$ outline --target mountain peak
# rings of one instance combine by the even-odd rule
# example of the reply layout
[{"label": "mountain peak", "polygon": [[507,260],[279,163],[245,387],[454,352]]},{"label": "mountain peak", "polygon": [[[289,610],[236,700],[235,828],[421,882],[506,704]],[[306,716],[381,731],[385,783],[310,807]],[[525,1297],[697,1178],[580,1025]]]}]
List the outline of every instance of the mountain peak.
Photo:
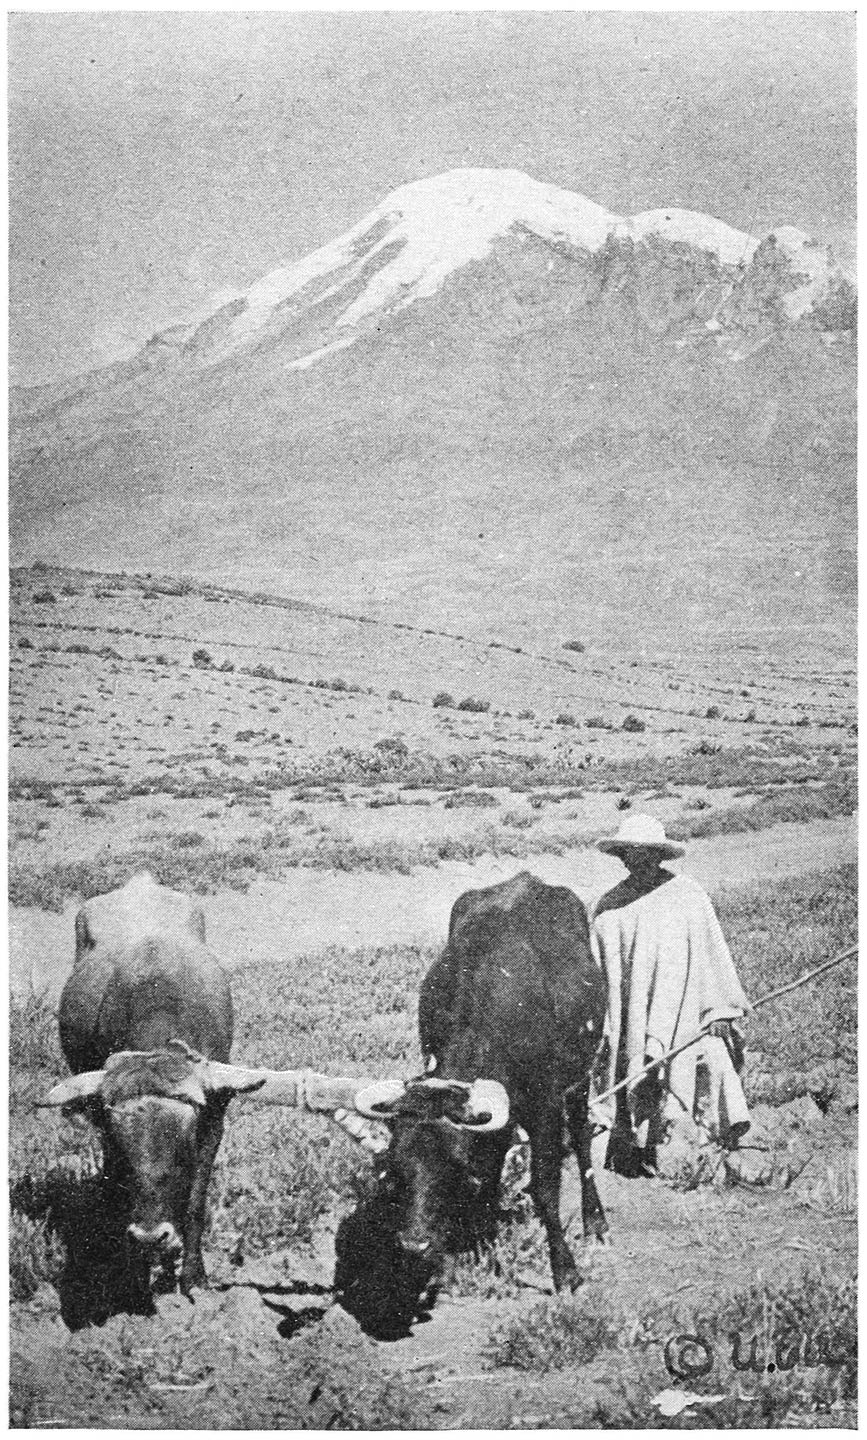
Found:
[{"label": "mountain peak", "polygon": [[304,369],[346,347],[384,317],[431,298],[464,266],[486,260],[497,242],[509,236],[522,245],[532,236],[570,257],[589,261],[607,246],[639,252],[670,251],[671,263],[697,261],[729,291],[749,281],[756,262],[763,286],[770,260],[785,272],[783,313],[790,322],[803,318],[822,302],[840,272],[829,250],[791,227],[783,227],[762,241],[708,214],[675,207],[655,209],[626,218],[616,215],[581,194],[536,180],[518,169],[458,168],[399,186],[347,232],[296,263],[271,272],[251,286],[239,307],[221,313],[223,322],[208,329],[207,342],[196,348],[199,361],[208,366],[301,320],[289,369]]},{"label": "mountain peak", "polygon": [[[564,241],[591,254],[601,248],[619,218],[579,194],[540,182],[515,169],[465,168],[408,183],[395,189],[366,217],[338,238],[291,266],[275,270],[253,285],[247,295],[248,315],[236,328],[236,340],[260,328],[273,310],[307,290],[315,303],[356,288],[363,275],[368,280],[337,318],[339,326],[357,326],[380,308],[402,309],[419,299],[431,297],[456,269],[488,255],[495,240],[522,226],[549,241]],[[338,282],[318,289],[331,276]]]}]

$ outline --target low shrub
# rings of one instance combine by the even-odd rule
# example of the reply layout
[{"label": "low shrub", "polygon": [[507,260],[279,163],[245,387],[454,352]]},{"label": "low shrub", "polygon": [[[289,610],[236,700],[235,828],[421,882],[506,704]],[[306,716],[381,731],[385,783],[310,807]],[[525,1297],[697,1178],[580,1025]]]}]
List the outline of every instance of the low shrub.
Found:
[{"label": "low shrub", "polygon": [[486,791],[472,790],[456,790],[449,793],[444,802],[444,809],[449,810],[464,808],[482,808],[496,806],[498,802],[495,796]]},{"label": "low shrub", "polygon": [[434,708],[453,708],[455,703],[454,698],[449,692],[439,691],[433,698],[432,704]]},{"label": "low shrub", "polygon": [[10,1297],[13,1301],[26,1302],[32,1299],[41,1285],[45,1283],[56,1285],[62,1272],[65,1255],[63,1246],[44,1221],[35,1221],[13,1210],[9,1218],[8,1238]]},{"label": "low shrub", "polygon": [[572,714],[568,712],[562,712],[556,716],[555,724],[565,727],[574,727],[580,725],[578,719]]},{"label": "low shrub", "polygon": [[32,991],[22,998],[13,997],[10,1004],[9,1017],[9,1064],[12,1071],[25,1071],[33,1073],[42,1071],[55,1072],[61,1064],[57,1035],[56,1007],[45,996]]},{"label": "low shrub", "polygon": [[563,643],[562,647],[564,650],[576,653],[584,653],[586,647],[583,642],[576,640],[570,640]]},{"label": "low shrub", "polygon": [[503,824],[518,829],[524,829],[528,828],[536,822],[538,817],[534,814],[521,811],[508,811],[503,814],[502,819]]},{"label": "low shrub", "polygon": [[620,1327],[605,1296],[587,1289],[580,1296],[558,1297],[544,1300],[526,1311],[499,1321],[491,1329],[484,1352],[485,1361],[489,1368],[510,1368],[533,1373],[542,1373],[575,1365],[587,1364],[601,1352],[618,1344]]},{"label": "low shrub", "polygon": [[709,720],[717,720],[723,717],[720,707],[716,705],[710,705],[705,712],[705,718]]},{"label": "low shrub", "polygon": [[467,697],[459,702],[456,707],[459,711],[474,713],[487,713],[490,709],[490,701],[485,701],[471,697]]},{"label": "low shrub", "polygon": [[26,637],[21,637],[18,641],[18,649],[33,649],[34,647],[32,642]]},{"label": "low shrub", "polygon": [[56,597],[50,590],[35,591],[32,597],[34,603],[39,604],[56,604]]},{"label": "low shrub", "polygon": [[639,733],[645,731],[646,727],[645,721],[631,714],[626,716],[621,727],[623,731],[631,733]]},{"label": "low shrub", "polygon": [[311,688],[329,690],[336,693],[359,693],[359,687],[352,686],[344,679],[339,677],[329,680],[320,678],[310,682]]},{"label": "low shrub", "polygon": [[199,648],[193,651],[192,658],[192,662],[195,667],[199,669],[210,669],[213,665],[213,659],[209,652],[204,648]]},{"label": "low shrub", "polygon": [[374,743],[374,750],[384,757],[398,764],[403,764],[409,756],[409,749],[405,742],[400,738],[385,737]]},{"label": "low shrub", "polygon": [[[802,822],[830,819],[852,814],[857,806],[857,780],[852,773],[820,785],[799,784],[764,792],[751,805],[715,810],[702,819],[682,817],[678,824],[681,838],[707,838],[716,835],[742,833],[764,829],[773,824]],[[695,802],[687,808],[705,808]]]}]

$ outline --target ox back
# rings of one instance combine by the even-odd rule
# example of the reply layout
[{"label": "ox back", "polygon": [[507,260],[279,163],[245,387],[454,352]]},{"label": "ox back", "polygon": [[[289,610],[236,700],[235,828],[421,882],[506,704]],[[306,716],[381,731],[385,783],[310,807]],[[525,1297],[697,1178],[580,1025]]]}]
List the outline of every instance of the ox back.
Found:
[{"label": "ox back", "polygon": [[199,1053],[222,1062],[229,1061],[233,1024],[231,993],[227,974],[205,945],[204,913],[185,896],[160,886],[148,875],[138,875],[124,889],[86,901],[75,919],[75,964],[61,996],[58,1017],[62,1050],[73,1074],[101,1068],[109,1056],[123,1050],[151,1051],[161,1049],[172,1039],[183,1040]]},{"label": "ox back", "polygon": [[[548,886],[525,871],[501,885],[462,894],[453,907],[446,950],[424,979],[420,995],[419,1018],[421,1047],[439,1078],[471,1081],[483,1077],[501,1082],[509,1095],[511,1119],[528,1133],[531,1153],[531,1193],[547,1233],[554,1281],[557,1289],[577,1283],[576,1263],[565,1241],[559,1213],[565,1113],[570,1139],[580,1166],[584,1233],[588,1239],[601,1239],[607,1227],[594,1182],[590,1150],[592,1132],[588,1114],[590,1076],[602,1038],[607,996],[605,976],[592,957],[586,910],[568,888]],[[476,1146],[496,1147],[496,1136],[476,1140]]]},{"label": "ox back", "polygon": [[74,968],[62,992],[58,1014],[61,1048],[74,1075],[110,1068],[95,1095],[82,1106],[103,1136],[105,1205],[119,1216],[127,1237],[133,1283],[146,1290],[154,1263],[172,1265],[185,1291],[205,1281],[201,1250],[207,1186],[221,1137],[230,1091],[203,1092],[192,1084],[194,1064],[166,1047],[180,1040],[201,1056],[228,1063],[234,1026],[229,978],[205,944],[204,916],[189,898],[158,885],[151,876],[142,873],[119,891],[87,901],[75,919],[76,954]]}]

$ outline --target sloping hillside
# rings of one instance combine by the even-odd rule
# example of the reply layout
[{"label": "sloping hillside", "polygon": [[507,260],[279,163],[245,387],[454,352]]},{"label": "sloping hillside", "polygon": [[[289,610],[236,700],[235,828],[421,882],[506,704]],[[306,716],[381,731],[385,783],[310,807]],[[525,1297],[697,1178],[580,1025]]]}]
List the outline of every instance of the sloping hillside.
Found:
[{"label": "sloping hillside", "polygon": [[567,610],[581,630],[608,641],[656,643],[662,629],[678,645],[713,642],[732,620],[777,630],[784,648],[801,627],[841,623],[854,590],[854,370],[852,290],[828,252],[786,229],[760,244],[746,235],[739,264],[732,233],[711,218],[663,211],[621,222],[579,197],[541,185],[511,211],[487,179],[481,241],[470,190],[459,207],[426,190],[428,233],[398,192],[347,236],[290,271],[275,273],[201,326],[165,332],[131,363],[17,398],[12,495],[13,554],[109,569],[185,573],[281,591],[337,606],[463,632],[469,615],[536,644]]}]

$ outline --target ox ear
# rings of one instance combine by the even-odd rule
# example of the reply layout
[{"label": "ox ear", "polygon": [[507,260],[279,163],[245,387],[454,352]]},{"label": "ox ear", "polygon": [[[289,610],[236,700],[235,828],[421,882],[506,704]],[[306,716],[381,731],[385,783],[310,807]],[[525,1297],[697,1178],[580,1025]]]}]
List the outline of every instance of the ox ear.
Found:
[{"label": "ox ear", "polygon": [[84,1072],[60,1082],[51,1089],[45,1100],[37,1103],[37,1108],[57,1108],[67,1106],[75,1106],[82,1107],[99,1092],[105,1072],[101,1070],[92,1072]]}]

